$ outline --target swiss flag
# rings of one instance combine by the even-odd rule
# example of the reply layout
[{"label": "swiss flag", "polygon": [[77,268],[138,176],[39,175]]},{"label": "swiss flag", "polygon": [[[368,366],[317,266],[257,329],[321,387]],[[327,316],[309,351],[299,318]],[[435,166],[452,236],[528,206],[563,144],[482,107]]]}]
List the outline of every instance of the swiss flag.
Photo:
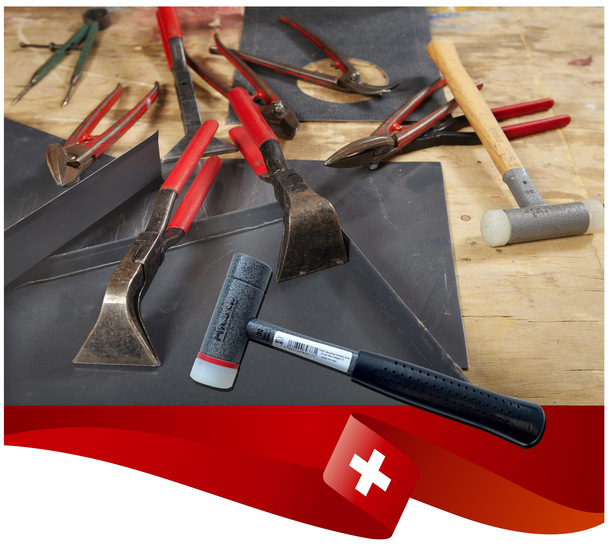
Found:
[{"label": "swiss flag", "polygon": [[419,470],[409,458],[381,436],[353,416],[350,416],[323,474],[324,482],[348,500],[390,529],[394,529],[404,509],[419,476]]}]

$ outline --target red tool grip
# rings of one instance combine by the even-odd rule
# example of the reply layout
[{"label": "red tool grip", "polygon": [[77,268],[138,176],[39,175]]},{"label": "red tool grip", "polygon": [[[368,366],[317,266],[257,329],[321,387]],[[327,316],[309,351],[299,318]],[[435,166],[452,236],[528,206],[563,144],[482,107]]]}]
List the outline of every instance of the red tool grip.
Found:
[{"label": "red tool grip", "polygon": [[242,154],[253,170],[258,176],[267,175],[267,169],[263,157],[261,153],[248,133],[242,125],[229,130],[229,135],[233,142],[240,150]]},{"label": "red tool grip", "polygon": [[168,225],[168,229],[177,228],[186,233],[190,227],[194,218],[201,206],[221,166],[222,162],[217,156],[212,156],[208,158],[192,183],[190,188]]},{"label": "red tool grip", "polygon": [[513,105],[490,109],[498,121],[529,114],[540,112],[547,110],[553,106],[554,100],[550,98],[546,98],[537,100]]},{"label": "red tool grip", "polygon": [[550,130],[564,127],[570,123],[571,119],[569,115],[561,115],[541,120],[538,120],[502,127],[503,130],[508,139],[513,139]]},{"label": "red tool grip", "polygon": [[177,194],[180,194],[189,177],[209,144],[214,136],[219,126],[218,121],[210,120],[203,123],[198,130],[183,153],[161,187],[175,190]]},{"label": "red tool grip", "polygon": [[233,108],[253,141],[258,148],[266,141],[272,139],[277,141],[277,138],[265,120],[249,94],[244,88],[236,87],[229,92],[229,99]]},{"label": "red tool grip", "polygon": [[162,20],[160,9],[162,8],[158,8],[156,15],[160,31],[161,37],[162,42],[166,56],[170,69],[173,67],[173,63],[169,46],[167,34],[163,19]]},{"label": "red tool grip", "polygon": [[164,28],[166,37],[168,39],[176,37],[182,38],[182,32],[176,9],[175,7],[159,7],[158,10],[160,21]]}]

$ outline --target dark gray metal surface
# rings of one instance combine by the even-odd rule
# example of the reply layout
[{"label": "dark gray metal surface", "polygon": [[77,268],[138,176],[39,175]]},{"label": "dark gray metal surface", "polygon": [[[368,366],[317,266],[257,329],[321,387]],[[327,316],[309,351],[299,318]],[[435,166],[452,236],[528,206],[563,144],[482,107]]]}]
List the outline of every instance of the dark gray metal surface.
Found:
[{"label": "dark gray metal surface", "polygon": [[25,271],[75,237],[144,188],[156,181],[161,182],[158,160],[159,153],[156,133],[117,159],[107,156],[100,157],[90,168],[82,180],[69,187],[57,186],[45,162],[45,153],[49,144],[63,142],[56,137],[5,118],[4,210],[5,284],[10,283]]},{"label": "dark gray metal surface", "polygon": [[[234,389],[226,394],[198,385],[188,377],[233,254],[240,251],[275,266],[282,227],[282,210],[274,201],[272,187],[259,180],[242,160],[226,160],[205,204],[205,218],[196,221],[180,246],[169,251],[152,287],[142,302],[142,317],[163,363],[157,370],[78,367],[71,362],[97,317],[109,277],[132,240],[128,239],[76,250],[42,261],[28,283],[5,293],[5,404],[389,404],[390,399],[351,383],[345,376],[250,342]],[[262,319],[342,346],[376,352],[426,365],[421,354],[400,326],[402,302],[408,304],[458,362],[466,366],[467,358],[450,241],[441,168],[437,163],[389,164],[378,171],[363,169],[340,171],[323,167],[320,162],[294,161],[290,163],[316,191],[335,204],[344,230],[352,241],[349,263],[279,284],[272,282],[259,314]],[[237,204],[241,200],[245,210],[223,213]],[[375,278],[381,285],[372,290]]]},{"label": "dark gray metal surface", "polygon": [[[246,7],[244,16],[242,34],[239,49],[266,58],[302,67],[326,57],[322,51],[295,30],[277,20],[278,15],[285,15],[303,24],[347,57],[367,61],[379,67],[385,72],[390,83],[400,82],[399,86],[383,96],[354,103],[342,103],[318,100],[303,93],[292,78],[259,68],[254,68],[274,91],[294,112],[300,121],[326,120],[331,121],[381,121],[424,87],[439,77],[439,72],[425,50],[431,38],[427,12],[425,7]],[[443,94],[439,92],[409,117],[409,121],[419,118],[444,104]],[[249,88],[246,80],[237,72],[233,84]],[[238,123],[237,116],[230,110],[229,122]]]}]

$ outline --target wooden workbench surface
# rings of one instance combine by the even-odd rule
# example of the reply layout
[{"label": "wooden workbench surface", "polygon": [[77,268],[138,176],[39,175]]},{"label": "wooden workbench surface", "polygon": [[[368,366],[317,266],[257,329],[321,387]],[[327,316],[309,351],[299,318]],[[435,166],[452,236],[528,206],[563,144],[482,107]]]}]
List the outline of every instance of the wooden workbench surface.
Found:
[{"label": "wooden workbench surface", "polygon": [[[396,158],[400,161],[438,161],[442,164],[470,364],[469,379],[481,387],[546,404],[603,404],[603,233],[492,249],[483,244],[478,223],[483,211],[517,206],[485,150],[480,147],[439,147]],[[432,36],[452,39],[470,76],[484,81],[483,95],[491,107],[548,97],[555,99],[553,114],[569,114],[573,120],[567,128],[513,141],[515,149],[542,195],[550,203],[603,198],[603,8],[507,8],[429,10]],[[111,8],[112,26],[100,33],[85,72],[66,108],[60,108],[77,57],[73,53],[12,107],[11,103],[37,67],[49,57],[48,49],[20,49],[19,42],[62,42],[80,26],[83,8],[45,8],[5,7],[4,116],[66,139],[82,119],[120,82],[125,88],[122,99],[98,127],[99,132],[123,115],[159,81],[163,88],[160,100],[110,151],[117,157],[158,129],[162,156],[184,135],[172,79],[161,45],[154,7]],[[225,45],[238,47],[243,9],[234,7],[179,9],[186,48],[193,57],[205,58],[215,30],[221,31]],[[324,160],[345,143],[370,133],[377,123],[303,123],[295,140],[281,143],[287,159]],[[221,122],[217,136],[227,139],[227,100],[194,77],[201,115]],[[233,72],[226,60],[211,58],[208,65],[230,84]]]}]

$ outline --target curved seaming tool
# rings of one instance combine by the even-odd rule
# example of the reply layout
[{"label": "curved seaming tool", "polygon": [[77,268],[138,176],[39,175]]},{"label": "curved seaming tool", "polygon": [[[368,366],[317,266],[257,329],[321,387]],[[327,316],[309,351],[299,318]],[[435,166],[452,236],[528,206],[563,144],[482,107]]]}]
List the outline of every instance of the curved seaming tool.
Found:
[{"label": "curved seaming tool", "polygon": [[[224,46],[217,33],[214,37],[217,48],[251,84],[255,90],[252,98],[264,118],[277,137],[287,140],[293,139],[299,128],[299,121],[293,112],[255,72],[237,55],[235,51]],[[187,63],[197,74],[225,97],[229,97],[230,87],[226,85],[211,72],[200,65],[186,53]],[[264,104],[260,105],[256,99],[262,100]]]},{"label": "curved seaming tool", "polygon": [[188,230],[221,166],[221,161],[216,155],[207,159],[195,178],[172,218],[170,218],[175,202],[218,128],[217,121],[206,121],[199,129],[161,187],[146,229],[136,239],[110,278],[97,321],[73,362],[80,364],[93,364],[156,367],[161,364],[145,328],[140,311],[140,303],[163,261],[165,252],[182,238]]},{"label": "curved seaming tool", "polygon": [[[329,167],[346,168],[368,165],[370,169],[376,169],[379,163],[396,155],[440,145],[481,145],[481,141],[475,132],[458,132],[470,125],[466,117],[462,115],[453,117],[449,113],[457,107],[457,102],[453,100],[420,121],[409,125],[401,125],[406,117],[435,92],[446,85],[445,79],[441,78],[428,86],[390,115],[370,136],[359,139],[343,147],[326,160],[324,164]],[[570,116],[564,115],[502,127],[508,139],[512,139],[548,130],[564,127],[570,122]],[[529,102],[496,108],[491,110],[498,121],[548,110],[555,102],[547,98]],[[480,89],[483,84],[477,81],[476,86]]]},{"label": "curved seaming tool", "polygon": [[[234,49],[234,53],[246,62],[307,82],[346,93],[353,93],[368,96],[374,96],[389,92],[400,84],[399,83],[383,86],[372,85],[363,82],[361,74],[354,66],[349,59],[321,38],[316,35],[305,26],[294,20],[284,16],[278,16],[279,21],[285,23],[302,34],[324,52],[327,57],[332,61],[331,65],[343,72],[339,78],[334,76],[267,59]],[[209,52],[216,54],[220,53],[219,49],[212,47]]]},{"label": "curved seaming tool", "polygon": [[110,24],[110,18],[107,10],[103,8],[95,8],[87,11],[82,15],[85,23],[69,40],[56,49],[52,56],[39,68],[35,72],[26,86],[12,102],[14,106],[25,94],[25,93],[44,78],[66,55],[71,49],[75,49],[80,43],[84,41],[79,58],[72,75],[67,93],[62,103],[62,107],[66,106],[69,100],[72,90],[80,78],[92,50],[94,41],[98,31],[107,28]]},{"label": "curved seaming tool", "polygon": [[102,134],[94,137],[91,133],[105,115],[121,96],[124,87],[120,84],[91,112],[72,134],[63,145],[56,143],[49,145],[46,152],[46,161],[52,175],[57,184],[61,186],[68,186],[77,181],[82,173],[101,155],[132,127],[158,97],[159,85],[155,82],[153,89],[131,110]]},{"label": "curved seaming tool", "polygon": [[264,180],[272,184],[277,201],[283,209],[283,231],[276,274],[277,283],[348,262],[346,246],[337,213],[330,202],[312,190],[296,171],[288,168],[278,140],[267,124],[244,88],[235,88],[230,91],[230,102],[246,129],[240,133],[230,132],[255,172]]},{"label": "curved seaming tool", "polygon": [[[177,161],[201,125],[202,120],[197,103],[194,87],[187,64],[182,32],[176,9],[175,7],[159,7],[156,13],[164,49],[169,66],[173,74],[185,136],[162,158],[162,164],[171,163]],[[237,152],[235,146],[215,137],[203,154],[205,156]]]}]

